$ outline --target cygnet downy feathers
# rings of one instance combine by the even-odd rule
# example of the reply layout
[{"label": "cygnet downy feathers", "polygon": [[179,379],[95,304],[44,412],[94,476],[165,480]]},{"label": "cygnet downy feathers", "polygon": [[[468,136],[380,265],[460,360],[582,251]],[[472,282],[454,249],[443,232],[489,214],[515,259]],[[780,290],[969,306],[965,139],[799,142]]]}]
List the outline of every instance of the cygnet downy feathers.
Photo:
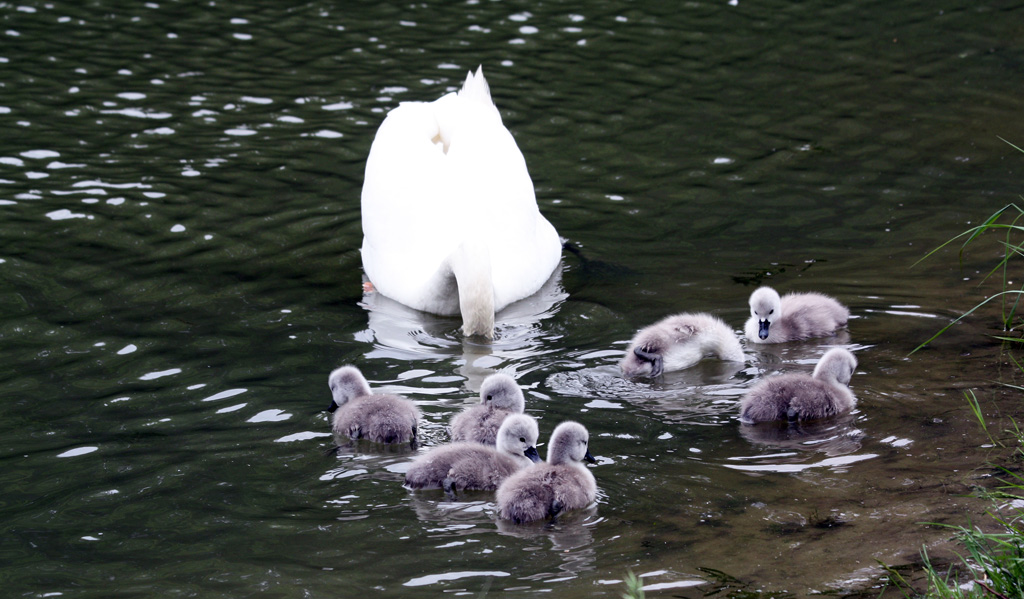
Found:
[{"label": "cygnet downy feathers", "polygon": [[596,462],[588,449],[589,433],[583,425],[570,421],[559,424],[551,435],[546,463],[533,465],[507,478],[498,489],[496,497],[500,517],[518,523],[528,522],[554,517],[565,511],[585,508],[596,500],[596,479],[582,461]]},{"label": "cygnet downy feathers", "polygon": [[334,412],[332,427],[334,433],[353,439],[365,439],[380,443],[405,443],[414,441],[417,433],[418,421],[421,415],[420,410],[409,400],[391,394],[373,394],[365,378],[356,367],[349,365],[334,370],[329,376],[329,384],[333,397],[328,411]]},{"label": "cygnet downy feathers", "polygon": [[784,374],[768,378],[756,384],[742,399],[740,405],[740,420],[748,424],[780,420],[810,420],[828,417],[847,412],[855,406],[856,400],[848,385],[857,364],[856,357],[848,350],[834,347],[822,356],[811,375],[800,373]]},{"label": "cygnet downy feathers", "polygon": [[713,356],[723,360],[743,362],[744,356],[736,334],[720,319],[707,313],[684,313],[668,317],[639,331],[632,340],[620,364],[623,374],[629,377],[647,375],[654,377],[666,372],[684,369],[697,363],[706,356]]},{"label": "cygnet downy feathers", "polygon": [[833,335],[837,329],[846,326],[849,318],[849,310],[834,298],[818,293],[791,293],[781,297],[775,290],[769,287],[761,287],[752,293],[749,300],[751,315],[747,321],[744,330],[748,340],[757,343],[778,343]]},{"label": "cygnet downy feathers", "polygon": [[508,415],[521,414],[525,408],[525,399],[521,389],[512,377],[503,373],[495,373],[485,379],[480,390],[480,404],[465,409],[454,416],[450,423],[452,441],[469,441],[493,446],[496,442],[498,430]]},{"label": "cygnet downy feathers", "polygon": [[457,490],[495,490],[504,479],[540,459],[535,446],[538,438],[538,427],[534,418],[524,414],[514,414],[505,419],[498,431],[497,446],[491,447],[472,442],[459,442],[437,447],[416,459],[406,473],[405,484],[412,489],[432,489],[443,488],[446,492],[453,493]]}]

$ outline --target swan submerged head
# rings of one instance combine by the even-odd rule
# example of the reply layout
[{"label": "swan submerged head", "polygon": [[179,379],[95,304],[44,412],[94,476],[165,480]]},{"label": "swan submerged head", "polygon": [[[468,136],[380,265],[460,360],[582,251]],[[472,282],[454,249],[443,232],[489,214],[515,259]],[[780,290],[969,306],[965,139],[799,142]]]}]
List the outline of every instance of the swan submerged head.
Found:
[{"label": "swan submerged head", "polygon": [[557,268],[563,245],[552,225],[540,212],[525,160],[511,133],[504,126],[481,67],[469,72],[460,89],[431,102],[404,102],[389,112],[378,129],[367,159],[361,201],[363,240],[361,252],[364,271],[378,293],[415,309],[441,315],[461,315],[463,335],[491,340],[494,336],[496,312],[539,291]]}]

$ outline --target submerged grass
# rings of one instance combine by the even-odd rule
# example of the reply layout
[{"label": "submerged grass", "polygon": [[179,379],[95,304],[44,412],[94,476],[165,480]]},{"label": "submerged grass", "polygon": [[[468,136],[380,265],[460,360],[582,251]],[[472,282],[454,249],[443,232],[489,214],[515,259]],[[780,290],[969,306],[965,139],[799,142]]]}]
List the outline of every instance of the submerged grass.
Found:
[{"label": "submerged grass", "polygon": [[[999,242],[1002,247],[1002,258],[983,278],[979,285],[983,284],[998,273],[1001,277],[1002,291],[987,298],[948,324],[930,338],[914,349],[911,354],[926,346],[944,333],[950,328],[988,303],[998,298],[1001,302],[1003,331],[1008,335],[994,336],[999,340],[1017,343],[1024,343],[1024,319],[1020,314],[1024,293],[1024,282],[1017,288],[1011,288],[1011,259],[1024,256],[1024,241],[1019,240],[1024,233],[1024,224],[1020,224],[1024,216],[1024,210],[1015,203],[1010,203],[995,212],[980,225],[970,228],[942,244],[917,261],[914,266],[927,259],[958,240],[963,240],[959,250],[959,262],[963,265],[964,251],[983,234],[990,231],[1000,231],[1005,233],[1005,238]],[[1000,139],[1015,149],[1024,153],[1024,149],[1004,139]]]},{"label": "submerged grass", "polygon": [[[938,524],[930,525],[948,527],[965,550],[958,560],[944,567],[936,566],[924,548],[921,553],[925,584],[924,590],[915,590],[915,586],[898,569],[886,567],[888,586],[898,588],[905,599],[1018,599],[1024,597],[1024,477],[1004,467],[998,468],[1007,478],[1001,479],[999,487],[977,491],[979,496],[990,501],[993,507],[987,513],[998,532],[986,532],[977,526],[953,526]],[[1010,436],[1016,443],[1016,459],[1024,455],[1024,433],[1014,424]],[[989,434],[990,439],[1003,448],[1009,446],[997,441]],[[972,407],[976,414],[980,414],[980,409]],[[988,429],[982,417],[983,426],[988,434]]]},{"label": "submerged grass", "polygon": [[[950,526],[965,551],[958,563],[951,564],[943,573],[933,563],[924,548],[921,553],[927,584],[925,591],[918,591],[896,570],[887,567],[890,583],[900,589],[905,597],[922,597],[928,599],[1024,599],[1024,477],[1007,467],[999,466],[1002,477],[998,487],[978,491],[978,495],[990,501],[993,508],[987,513],[998,532],[986,532],[976,526]],[[1024,210],[1012,202],[992,214],[982,224],[967,230],[927,254],[922,261],[950,244],[963,239],[959,254],[961,266],[965,250],[983,234],[990,231],[1005,231],[1005,238],[1001,239],[1002,259],[982,278],[982,284],[998,273],[1002,280],[1002,290],[977,304],[916,348],[915,352],[932,342],[951,327],[998,297],[1002,306],[1001,318],[1004,335],[992,336],[997,340],[1014,343],[1024,343],[1024,318],[1021,313],[1024,284],[1011,289],[1013,272],[1011,260],[1024,254],[1024,223]],[[977,397],[972,390],[964,393],[971,411],[994,448],[1015,446],[1015,452],[1006,460],[1018,470],[1024,457],[1024,432],[1012,417],[1008,429],[1004,430],[1006,442],[992,434]],[[1018,372],[1024,373],[1024,365],[1010,354],[1010,359]],[[1024,390],[1020,385],[1004,384],[1008,388]],[[1003,140],[1019,151],[1024,152],[1020,147]]]},{"label": "submerged grass", "polygon": [[624,582],[626,586],[625,592],[621,595],[622,599],[645,599],[645,595],[641,578],[631,571],[628,571],[624,578]]},{"label": "submerged grass", "polygon": [[[960,247],[959,258],[962,264],[965,250],[985,232],[996,230],[1005,230],[1006,238],[1000,241],[1003,250],[1001,259],[983,278],[979,285],[987,281],[997,273],[1001,273],[1003,290],[985,299],[949,323],[927,340],[922,343],[910,353],[915,352],[926,346],[962,320],[995,299],[1001,299],[1003,332],[1009,334],[995,337],[1003,341],[1024,342],[1024,335],[1021,331],[1024,320],[1020,315],[1021,304],[1024,294],[1024,283],[1018,288],[1008,288],[1011,283],[1009,268],[1011,258],[1024,256],[1024,241],[1018,241],[1015,236],[1024,234],[1024,224],[1019,224],[1024,217],[1024,210],[1012,202],[998,210],[980,225],[967,230],[944,243],[921,258],[915,265],[958,240],[966,238]],[[1013,218],[1009,223],[998,222],[1007,215]]]}]

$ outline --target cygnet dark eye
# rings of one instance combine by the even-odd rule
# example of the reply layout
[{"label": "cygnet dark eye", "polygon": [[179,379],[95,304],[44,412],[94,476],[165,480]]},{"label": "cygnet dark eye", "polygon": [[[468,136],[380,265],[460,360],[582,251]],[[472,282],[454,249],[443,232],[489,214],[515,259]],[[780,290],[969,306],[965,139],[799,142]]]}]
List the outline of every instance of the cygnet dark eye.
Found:
[{"label": "cygnet dark eye", "polygon": [[770,310],[768,314],[770,315],[774,313],[774,309]]},{"label": "cygnet dark eye", "polygon": [[489,401],[491,401],[493,399],[493,395],[489,394],[486,396],[486,400]]},{"label": "cygnet dark eye", "polygon": [[525,444],[525,438],[521,437],[519,438],[520,442],[524,442]]}]

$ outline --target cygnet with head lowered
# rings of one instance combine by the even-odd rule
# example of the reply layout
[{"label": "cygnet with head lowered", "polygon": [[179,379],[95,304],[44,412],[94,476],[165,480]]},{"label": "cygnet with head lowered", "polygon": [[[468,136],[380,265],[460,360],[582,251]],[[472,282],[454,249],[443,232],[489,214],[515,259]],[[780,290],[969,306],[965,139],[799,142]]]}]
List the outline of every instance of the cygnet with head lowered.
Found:
[{"label": "cygnet with head lowered", "polygon": [[512,377],[503,373],[495,373],[485,379],[480,390],[480,404],[465,409],[454,416],[450,423],[452,441],[469,441],[493,446],[496,442],[497,434],[499,428],[508,415],[521,414],[525,408],[525,400],[522,390]]},{"label": "cygnet with head lowered", "polygon": [[507,417],[499,428],[496,448],[473,442],[459,442],[437,447],[417,458],[406,473],[405,485],[412,489],[442,489],[451,494],[458,490],[495,490],[504,479],[540,459],[535,446],[538,439],[538,426],[535,419],[526,414],[515,414]]},{"label": "cygnet with head lowered", "polygon": [[558,425],[551,435],[546,463],[533,465],[507,478],[498,489],[496,497],[500,518],[522,523],[555,517],[565,511],[585,508],[596,500],[597,487],[595,478],[582,461],[596,462],[588,448],[589,434],[585,426],[568,420]]},{"label": "cygnet with head lowered", "polygon": [[740,421],[749,424],[780,420],[811,420],[834,416],[850,411],[856,405],[856,399],[848,385],[857,366],[856,356],[844,348],[833,348],[822,356],[811,375],[800,373],[784,374],[768,378],[756,384],[740,401]]},{"label": "cygnet with head lowered", "polygon": [[760,287],[751,294],[749,301],[751,316],[746,322],[744,331],[748,340],[755,343],[779,343],[833,335],[839,329],[846,326],[849,318],[849,310],[835,299],[826,295],[812,292],[804,293],[790,293],[780,297],[776,291],[769,287]]},{"label": "cygnet with head lowered", "polygon": [[721,319],[706,313],[684,313],[668,317],[639,331],[632,340],[620,365],[623,375],[630,377],[648,375],[655,378],[664,372],[684,369],[695,364],[708,355],[722,360],[742,362],[745,358],[736,335]]},{"label": "cygnet with head lowered", "polygon": [[415,441],[421,412],[410,400],[394,395],[372,393],[364,376],[355,366],[347,365],[332,371],[329,377],[329,385],[333,396],[329,411],[333,413],[332,432],[353,439],[363,439],[380,443],[411,443]]}]

